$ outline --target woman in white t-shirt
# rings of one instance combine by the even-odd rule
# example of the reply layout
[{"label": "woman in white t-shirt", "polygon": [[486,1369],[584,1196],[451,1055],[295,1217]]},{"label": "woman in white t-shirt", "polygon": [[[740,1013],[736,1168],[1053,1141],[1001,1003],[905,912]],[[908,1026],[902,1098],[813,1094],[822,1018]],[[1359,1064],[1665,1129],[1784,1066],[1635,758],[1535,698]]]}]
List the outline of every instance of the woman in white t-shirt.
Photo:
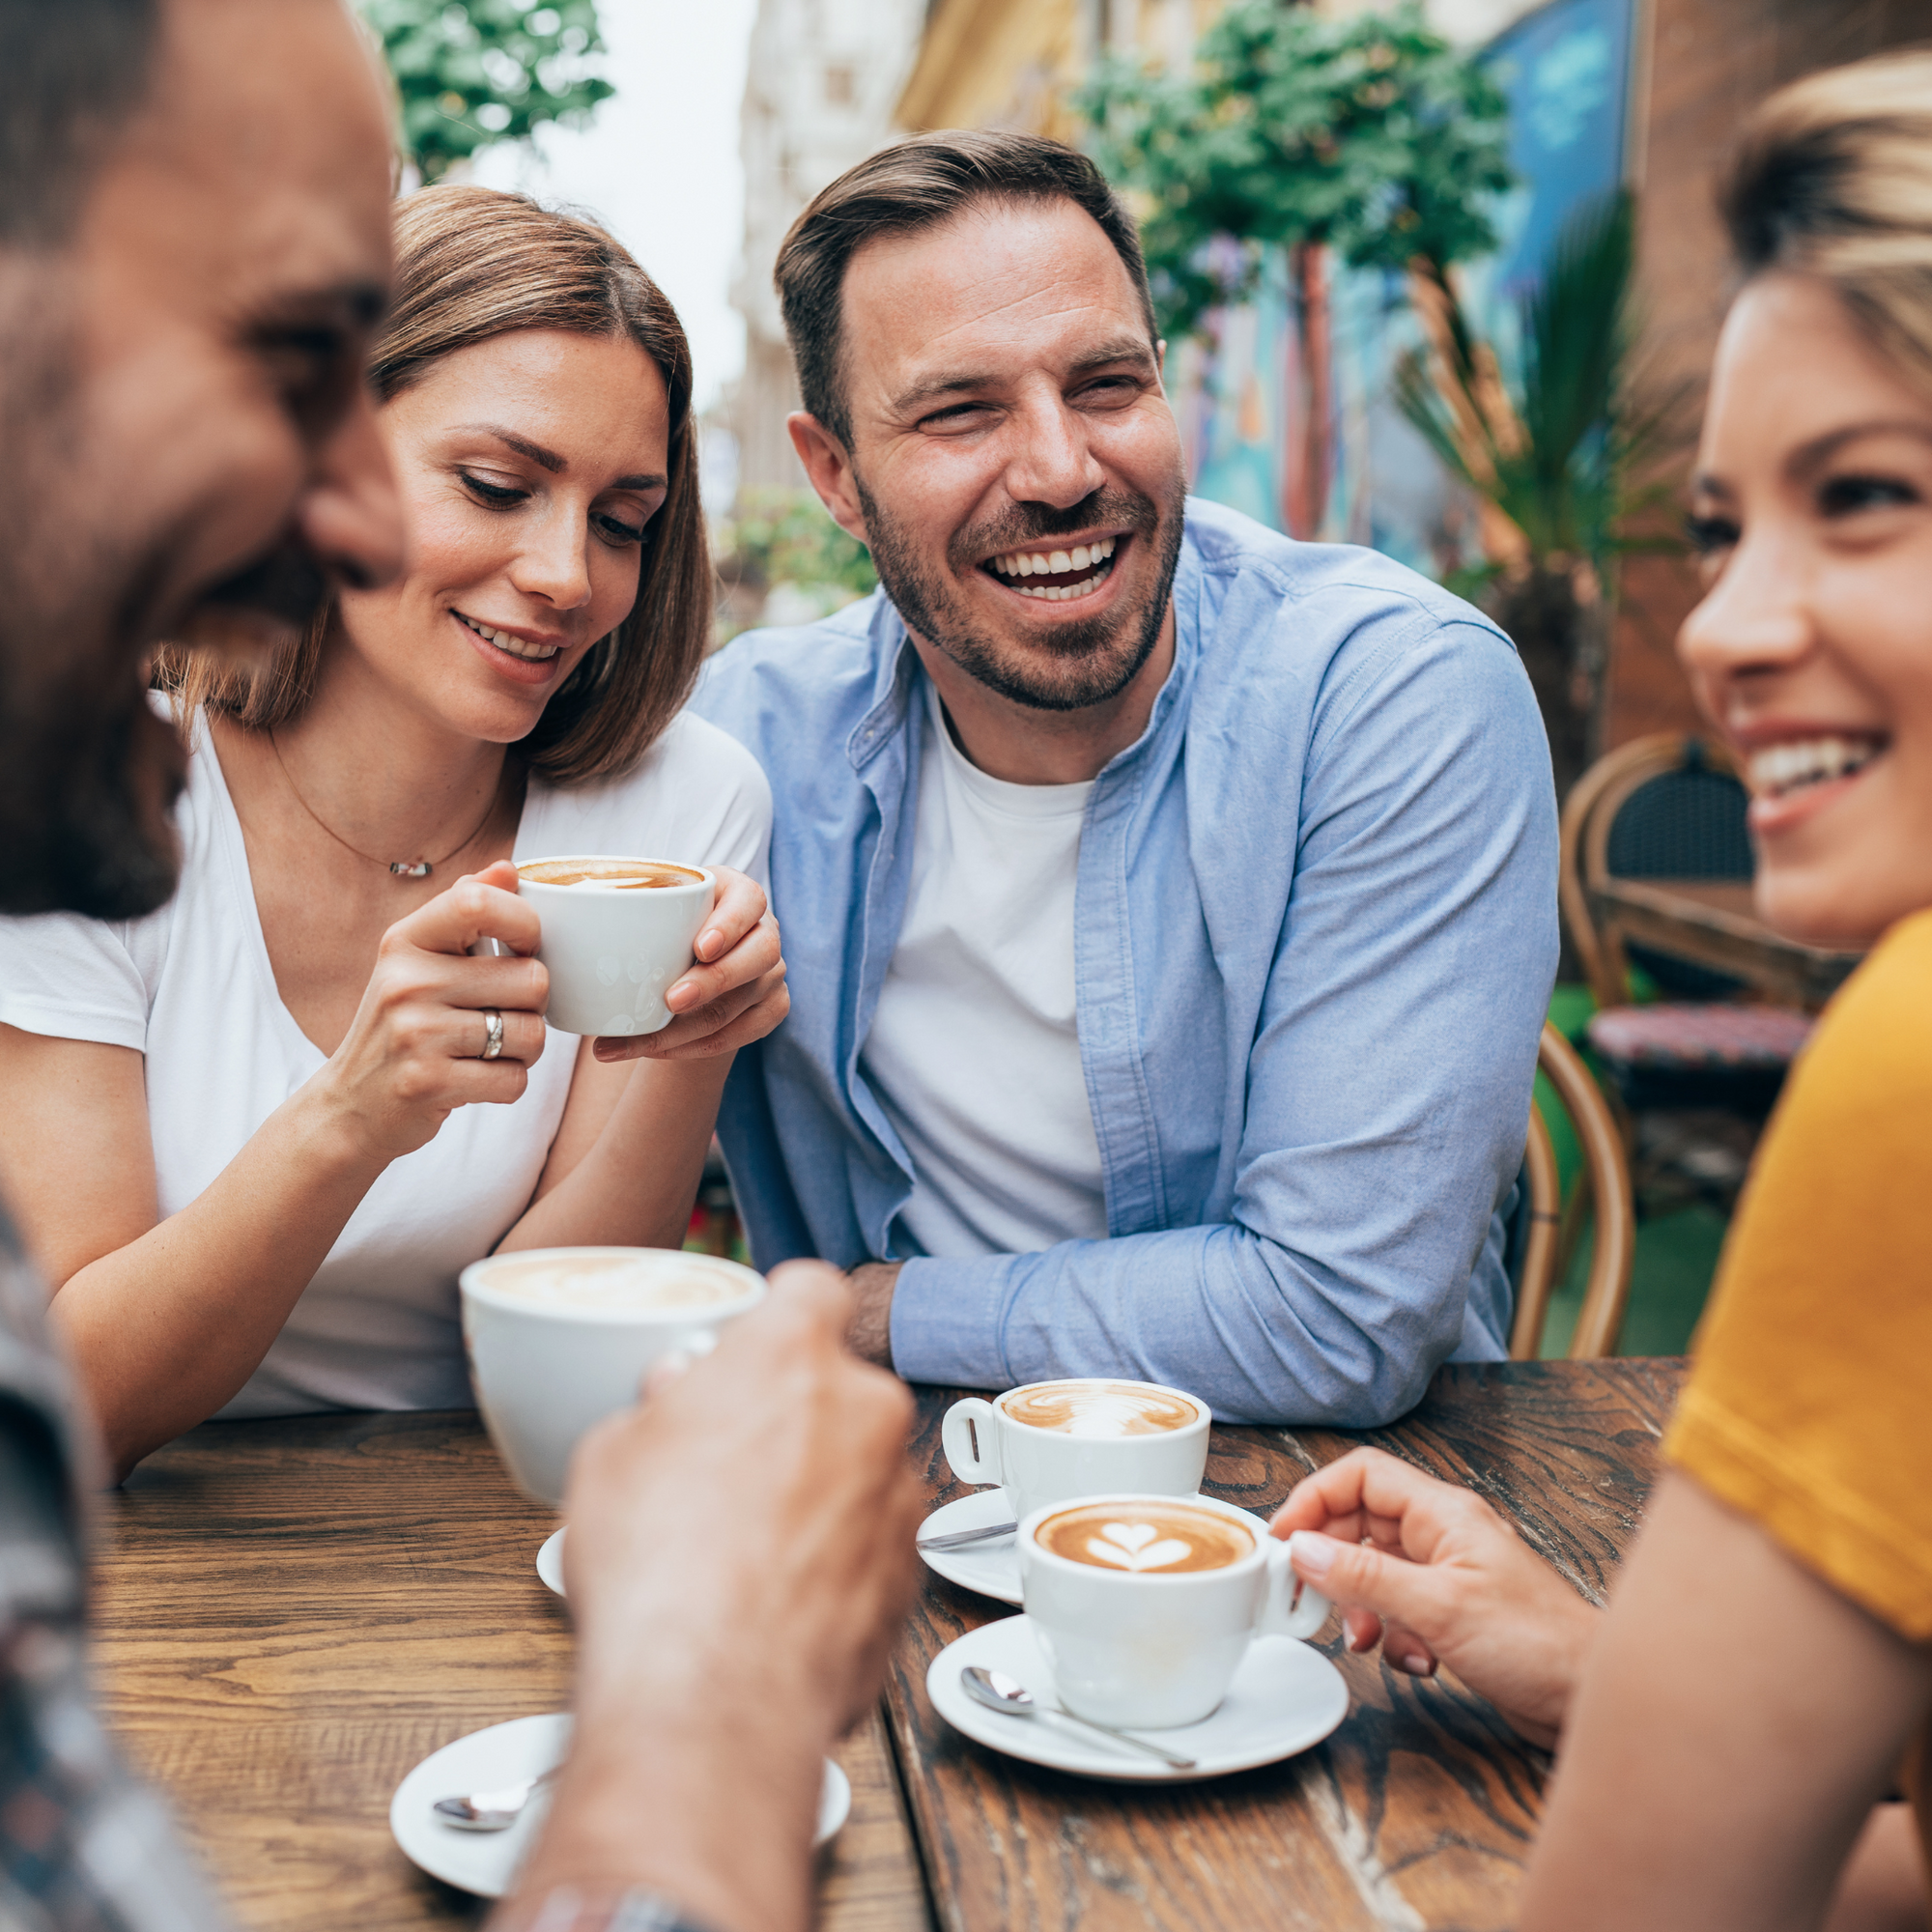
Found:
[{"label": "woman in white t-shirt", "polygon": [[[53,1303],[119,1470],[207,1416],[468,1405],[454,1280],[464,1264],[498,1247],[681,1242],[732,1049],[772,1030],[786,1010],[782,962],[761,887],[771,799],[750,754],[681,707],[704,651],[711,613],[686,339],[668,303],[617,243],[596,227],[479,187],[438,187],[399,208],[397,294],[370,365],[412,541],[404,578],[326,600],[298,640],[243,672],[167,653],[159,668],[189,741],[181,891],[160,913],[117,926],[62,916],[0,921],[0,1153],[12,1205],[57,1287]],[[668,991],[672,1025],[639,1041],[546,1039],[535,915],[516,895],[513,858],[589,851],[659,857],[725,867],[694,970]],[[316,408],[305,331],[335,325],[299,318],[277,322],[265,353],[294,412]]]}]

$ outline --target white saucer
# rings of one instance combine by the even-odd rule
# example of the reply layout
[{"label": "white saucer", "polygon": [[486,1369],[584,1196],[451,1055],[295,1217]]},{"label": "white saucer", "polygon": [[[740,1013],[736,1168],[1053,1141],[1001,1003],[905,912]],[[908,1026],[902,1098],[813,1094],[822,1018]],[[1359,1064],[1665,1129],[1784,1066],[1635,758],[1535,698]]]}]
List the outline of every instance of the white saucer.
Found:
[{"label": "white saucer", "polygon": [[[1015,1539],[1011,1535],[950,1550],[921,1550],[922,1559],[938,1575],[963,1587],[1016,1606],[1023,1603]],[[920,1525],[919,1537],[969,1530],[1010,1519],[1011,1513],[1001,1488],[975,1491],[936,1510]]]},{"label": "white saucer", "polygon": [[[389,1813],[390,1830],[404,1853],[425,1872],[462,1889],[493,1899],[506,1892],[550,1806],[549,1791],[538,1791],[516,1823],[499,1833],[470,1833],[441,1822],[431,1808],[438,1798],[473,1791],[497,1789],[536,1775],[562,1758],[573,1723],[569,1714],[548,1714],[518,1719],[467,1735],[429,1756],[410,1772],[394,1793]],[[827,1760],[813,1845],[823,1845],[844,1825],[851,1806],[851,1787],[841,1768]]]},{"label": "white saucer", "polygon": [[542,1544],[535,1560],[535,1568],[540,1580],[552,1591],[561,1597],[566,1596],[562,1564],[565,1528],[559,1527]]},{"label": "white saucer", "polygon": [[1159,1783],[1196,1781],[1271,1763],[1310,1747],[1333,1732],[1349,1713],[1349,1694],[1343,1676],[1327,1659],[1299,1640],[1271,1634],[1255,1638],[1220,1708],[1200,1723],[1147,1732],[1149,1740],[1199,1760],[1195,1771],[1179,1772],[1049,1719],[1009,1717],[973,1702],[959,1683],[963,1667],[974,1663],[1004,1672],[1025,1685],[1041,1704],[1057,1702],[1053,1677],[1030,1621],[1022,1614],[975,1629],[941,1651],[929,1666],[925,1684],[931,1703],[955,1729],[998,1751],[1053,1769],[1108,1780]]}]

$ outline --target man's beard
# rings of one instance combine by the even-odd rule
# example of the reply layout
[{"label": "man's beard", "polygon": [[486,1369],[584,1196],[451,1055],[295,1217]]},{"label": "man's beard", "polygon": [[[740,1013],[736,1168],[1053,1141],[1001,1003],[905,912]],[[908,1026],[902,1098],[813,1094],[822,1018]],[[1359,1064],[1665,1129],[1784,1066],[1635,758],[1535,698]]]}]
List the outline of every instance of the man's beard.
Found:
[{"label": "man's beard", "polygon": [[1041,626],[1029,637],[1024,617],[1014,613],[1022,640],[1010,644],[977,632],[949,576],[931,569],[916,542],[890,518],[855,475],[873,562],[883,586],[907,626],[987,688],[1030,709],[1066,712],[1105,703],[1123,692],[1149,661],[1164,624],[1182,535],[1185,486],[1178,477],[1166,503],[1125,491],[1101,489],[1064,512],[1039,504],[1017,505],[1007,516],[959,530],[949,545],[948,566],[959,571],[977,569],[984,556],[1036,548],[1053,539],[1098,527],[1131,530],[1134,543],[1155,546],[1154,581],[1141,599],[1121,602],[1090,619]]},{"label": "man's beard", "polygon": [[26,271],[39,288],[15,287],[1,307],[9,348],[0,382],[0,568],[7,589],[0,601],[0,913],[72,911],[109,919],[132,918],[157,907],[173,890],[179,864],[170,812],[182,785],[185,760],[176,732],[149,711],[143,670],[150,588],[159,578],[159,558],[124,540],[112,518],[119,474],[89,452],[70,307],[36,269]]}]

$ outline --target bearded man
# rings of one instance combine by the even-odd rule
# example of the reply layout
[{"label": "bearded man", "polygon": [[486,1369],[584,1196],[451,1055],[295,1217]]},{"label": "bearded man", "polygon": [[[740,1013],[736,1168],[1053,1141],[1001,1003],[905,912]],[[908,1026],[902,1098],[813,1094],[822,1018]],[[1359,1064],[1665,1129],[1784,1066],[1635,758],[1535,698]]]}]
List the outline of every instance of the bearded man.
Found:
[{"label": "bearded man", "polygon": [[[161,638],[251,653],[306,620],[324,580],[374,585],[399,567],[403,532],[362,366],[389,275],[389,141],[382,85],[342,0],[0,0],[0,910],[138,917],[173,890],[182,745],[149,707],[143,660]],[[799,1271],[684,1378],[592,1432],[573,1472],[570,1585],[581,1705],[553,1816],[496,1923],[501,1930],[804,1932],[810,1911],[810,1842],[825,1747],[875,1693],[911,1583],[917,1491],[904,1461],[905,1391],[842,1349],[850,1300],[836,1274]],[[214,1932],[221,1918],[156,1801],[122,1769],[88,1705],[82,1494],[100,1459],[45,1331],[46,1290],[0,1212],[0,1925],[27,1932]]]},{"label": "bearded man", "polygon": [[761,759],[776,792],[771,894],[787,941],[792,1017],[735,1065],[720,1130],[759,1261],[814,1253],[854,1270],[857,1348],[909,1378],[995,1388],[1087,1374],[1178,1384],[1229,1420],[1378,1425],[1411,1406],[1441,1360],[1503,1356],[1511,1305],[1501,1248],[1556,952],[1556,823],[1547,745],[1527,679],[1507,639],[1476,611],[1392,561],[1360,549],[1295,543],[1188,497],[1135,230],[1091,163],[1062,145],[1015,133],[939,133],[872,156],[818,195],[786,238],[776,274],[806,409],[789,425],[804,469],[835,519],[872,550],[881,591],[816,626],[740,637],[714,661],[696,703]]}]

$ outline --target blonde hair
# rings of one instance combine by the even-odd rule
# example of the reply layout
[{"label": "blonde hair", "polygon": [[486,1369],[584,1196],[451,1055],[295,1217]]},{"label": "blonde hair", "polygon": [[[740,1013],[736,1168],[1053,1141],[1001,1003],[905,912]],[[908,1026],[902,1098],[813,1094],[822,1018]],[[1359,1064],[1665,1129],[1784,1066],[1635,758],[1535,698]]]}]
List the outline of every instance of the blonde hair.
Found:
[{"label": "blonde hair", "polygon": [[1748,119],[1719,200],[1735,254],[1747,275],[1776,269],[1811,275],[1831,286],[1876,346],[1915,385],[1932,392],[1932,51],[1915,51],[1879,56],[1809,75],[1771,96]]},{"label": "blonde hair", "polygon": [[[515,748],[528,767],[557,784],[570,785],[626,772],[642,756],[688,697],[708,644],[712,618],[712,580],[700,505],[690,349],[676,314],[661,292],[615,239],[587,219],[544,209],[528,198],[463,184],[420,190],[398,205],[395,227],[396,273],[392,306],[371,357],[369,379],[379,403],[387,403],[452,353],[514,331],[543,327],[603,338],[626,334],[650,356],[664,379],[669,401],[668,489],[644,539],[636,602],[624,621],[589,650],[548,704],[537,726]],[[185,711],[200,704],[261,730],[298,715],[312,696],[335,605],[330,595],[316,609],[299,641],[258,668],[240,670],[195,652],[169,647],[156,655],[156,681]]]}]

